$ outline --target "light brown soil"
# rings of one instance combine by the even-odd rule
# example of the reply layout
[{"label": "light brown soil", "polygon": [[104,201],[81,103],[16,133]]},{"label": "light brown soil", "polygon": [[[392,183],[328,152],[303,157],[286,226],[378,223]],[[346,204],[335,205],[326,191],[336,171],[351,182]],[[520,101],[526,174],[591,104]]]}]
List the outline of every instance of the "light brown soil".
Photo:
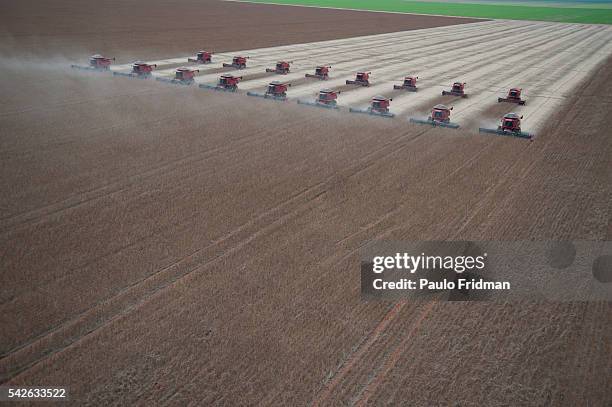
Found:
[{"label": "light brown soil", "polygon": [[[608,383],[612,310],[609,304],[548,304],[366,303],[359,300],[359,248],[370,239],[610,239],[612,140],[609,135],[612,82],[612,63],[609,59],[535,142],[476,136],[356,115],[348,121],[334,112],[194,89],[68,71],[58,58],[50,66],[23,66],[21,54],[2,59],[0,118],[3,130],[0,139],[0,262],[0,382],[69,386],[74,404],[275,405],[399,404],[408,399],[415,405],[607,405],[612,398]],[[102,39],[80,24],[68,31],[58,18],[56,43],[71,54],[70,37],[79,46]],[[165,31],[166,43],[146,51],[152,58],[173,55],[184,45],[168,40],[182,33],[193,41],[193,25]],[[251,34],[247,45],[224,33],[228,49],[287,43],[258,29],[262,39]],[[309,41],[327,12],[294,27],[289,42]],[[109,52],[122,53],[121,31],[105,38]],[[155,11],[151,18],[137,23],[142,32],[157,33]],[[202,38],[214,38],[222,17],[215,14],[216,27],[198,29]],[[377,13],[352,27],[382,26]],[[212,7],[252,10],[258,6],[210,3]],[[143,37],[127,35],[128,48],[144,43]],[[23,37],[24,50],[35,50],[34,39]],[[117,20],[127,22],[126,14],[117,12]],[[35,29],[22,20],[23,32]]]}]

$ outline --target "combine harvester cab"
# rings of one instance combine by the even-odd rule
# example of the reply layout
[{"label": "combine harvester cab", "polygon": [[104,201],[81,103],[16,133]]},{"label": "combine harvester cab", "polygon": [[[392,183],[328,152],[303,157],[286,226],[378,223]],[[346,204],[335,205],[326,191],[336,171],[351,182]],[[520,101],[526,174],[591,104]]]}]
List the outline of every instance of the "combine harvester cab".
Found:
[{"label": "combine harvester cab", "polygon": [[71,68],[83,70],[98,71],[109,71],[111,65],[115,58],[108,58],[98,54],[89,57],[89,64],[86,66],[74,64],[71,65]]},{"label": "combine harvester cab", "polygon": [[532,140],[533,134],[521,131],[521,119],[524,117],[514,113],[509,113],[504,115],[499,126],[495,129],[479,128],[480,133],[494,134],[499,135],[517,137]]},{"label": "combine harvester cab", "polygon": [[370,86],[370,83],[369,78],[371,74],[371,72],[357,72],[354,80],[346,80],[346,84],[349,85],[358,85],[366,87]]},{"label": "combine harvester cab", "polygon": [[137,61],[132,64],[132,71],[128,73],[122,72],[113,72],[113,75],[118,76],[122,76],[134,78],[144,79],[151,78],[153,69],[158,66],[155,64],[149,64],[141,61]]},{"label": "combine harvester cab", "polygon": [[337,97],[340,92],[330,89],[323,89],[319,91],[317,99],[313,101],[307,101],[298,99],[297,103],[310,106],[313,106],[330,109],[339,109],[339,106],[337,104]]},{"label": "combine harvester cab", "polygon": [[520,105],[525,105],[526,101],[521,98],[522,89],[518,88],[511,88],[508,92],[506,98],[498,98],[498,103],[504,102],[515,103],[519,104]]},{"label": "combine harvester cab", "polygon": [[232,60],[232,63],[228,64],[229,63],[223,63],[223,67],[230,67],[238,69],[245,69],[247,66],[247,59],[249,59],[249,57],[239,56],[234,56]]},{"label": "combine harvester cab", "polygon": [[199,69],[194,69],[182,67],[175,70],[175,76],[173,79],[158,77],[155,79],[158,81],[175,84],[184,85],[192,85],[195,81],[195,73],[199,72]]},{"label": "combine harvester cab", "polygon": [[408,77],[405,77],[402,84],[400,85],[394,85],[394,90],[405,90],[413,92],[416,92],[418,89],[416,85],[416,84],[418,77],[410,76],[406,76]]},{"label": "combine harvester cab", "polygon": [[328,80],[329,78],[329,69],[331,69],[331,66],[317,66],[315,69],[315,73],[313,74],[305,74],[306,79],[307,78],[313,78],[321,80]]},{"label": "combine harvester cab", "polygon": [[271,99],[279,101],[287,101],[287,94],[286,96],[287,89],[292,85],[289,83],[285,83],[277,81],[272,81],[268,86],[266,92],[262,94],[263,93],[251,92],[247,92],[247,96],[262,97],[267,99]]},{"label": "combine harvester cab", "polygon": [[442,127],[455,129],[459,128],[459,125],[450,121],[450,117],[451,111],[454,107],[448,107],[442,104],[438,104],[433,107],[430,116],[426,119],[412,118],[411,117],[409,121],[413,123],[430,125],[435,127],[438,126]]},{"label": "combine harvester cab", "polygon": [[442,91],[442,95],[445,96],[454,96],[466,98],[468,97],[464,90],[466,83],[456,82],[454,82],[450,91]]},{"label": "combine harvester cab", "polygon": [[391,118],[395,116],[395,114],[389,111],[390,102],[393,100],[380,95],[372,98],[371,104],[368,108],[364,109],[353,108],[349,108],[349,112],[354,113],[361,113]]},{"label": "combine harvester cab", "polygon": [[221,75],[220,79],[216,85],[200,84],[198,88],[215,90],[219,91],[236,92],[238,88],[238,84],[242,79],[241,75],[240,77],[229,75]]},{"label": "combine harvester cab", "polygon": [[273,73],[285,75],[289,73],[290,73],[290,64],[294,62],[291,61],[278,61],[275,66],[275,68],[266,68],[266,72],[271,73]]},{"label": "combine harvester cab", "polygon": [[194,58],[188,58],[188,62],[196,63],[201,64],[208,64],[212,63],[212,53],[208,51],[203,50],[196,52],[196,57]]}]

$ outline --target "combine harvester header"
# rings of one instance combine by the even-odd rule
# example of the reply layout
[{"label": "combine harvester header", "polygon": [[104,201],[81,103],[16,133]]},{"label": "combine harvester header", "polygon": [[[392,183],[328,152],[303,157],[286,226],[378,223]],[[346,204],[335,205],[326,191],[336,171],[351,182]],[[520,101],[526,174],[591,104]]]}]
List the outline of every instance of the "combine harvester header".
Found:
[{"label": "combine harvester header", "polygon": [[158,77],[155,79],[158,81],[175,84],[186,85],[192,85],[195,81],[195,73],[199,72],[199,69],[194,69],[182,67],[175,70],[175,75],[173,79]]},{"label": "combine harvester header", "polygon": [[115,59],[116,58],[108,58],[98,54],[94,54],[89,59],[89,64],[86,66],[74,64],[71,65],[71,68],[84,70],[103,71],[110,71],[110,66]]},{"label": "combine harvester header", "polygon": [[196,63],[201,64],[208,64],[212,63],[212,53],[208,51],[202,50],[198,52],[197,52],[195,58],[188,58],[188,62]]},{"label": "combine harvester header", "polygon": [[414,76],[406,76],[403,81],[404,82],[400,85],[394,85],[394,90],[405,90],[413,92],[415,92],[418,90],[416,84],[418,77]]},{"label": "combine harvester header", "polygon": [[290,64],[294,63],[292,61],[278,61],[275,66],[275,68],[266,68],[266,72],[269,73],[273,73],[285,75],[289,73],[290,73]]},{"label": "combine harvester header", "polygon": [[337,104],[337,98],[339,93],[341,92],[326,88],[319,91],[318,97],[313,101],[307,101],[299,99],[296,103],[305,105],[318,107],[330,109],[339,109],[339,106]]},{"label": "combine harvester header", "polygon": [[447,107],[446,105],[438,104],[433,107],[430,115],[427,119],[411,118],[408,120],[413,123],[430,125],[435,127],[436,126],[448,128],[456,129],[460,127],[459,125],[450,121],[451,110],[453,110],[453,107]]},{"label": "combine harvester header", "polygon": [[371,72],[357,72],[354,80],[346,80],[346,84],[349,85],[358,85],[366,87],[370,86],[370,83],[369,78],[371,74]]},{"label": "combine harvester header", "polygon": [[521,98],[522,89],[518,88],[511,88],[508,92],[507,96],[504,98],[498,98],[498,103],[504,102],[515,103],[519,104],[520,105],[525,105],[526,101],[522,99]]},{"label": "combine harvester header", "polygon": [[395,114],[389,111],[390,102],[392,99],[379,95],[372,98],[370,106],[365,109],[349,108],[349,112],[354,113],[361,113],[373,115],[390,118],[394,118]]},{"label": "combine harvester header", "polygon": [[483,128],[479,128],[480,133],[494,134],[498,135],[507,136],[517,137],[531,140],[534,136],[533,134],[526,132],[521,131],[521,121],[523,117],[515,113],[509,113],[504,115],[499,126],[495,129]]},{"label": "combine harvester header", "polygon": [[248,96],[260,97],[280,101],[287,101],[287,96],[286,92],[291,85],[290,83],[285,83],[277,81],[272,81],[268,86],[266,92],[262,94],[263,93],[251,92],[247,92]]},{"label": "combine harvester header", "polygon": [[247,66],[247,61],[250,57],[238,56],[234,56],[232,60],[232,63],[223,63],[222,66],[225,67],[232,67],[238,69],[245,69]]},{"label": "combine harvester header", "polygon": [[113,75],[118,76],[122,76],[134,78],[145,79],[150,78],[152,74],[153,69],[158,66],[155,64],[149,64],[141,61],[137,61],[132,64],[132,71],[127,73],[125,72],[113,72]]},{"label": "combine harvester header", "polygon": [[305,74],[306,79],[307,78],[313,78],[321,80],[328,80],[329,78],[329,69],[331,69],[331,66],[317,66],[315,69],[315,73],[313,74]]},{"label": "combine harvester header", "polygon": [[467,98],[468,96],[465,92],[465,87],[466,83],[456,82],[454,82],[450,91],[442,91],[442,95],[445,96],[456,96],[464,98]]},{"label": "combine harvester header", "polygon": [[242,80],[242,76],[239,77],[228,74],[225,74],[220,77],[218,82],[216,85],[202,84],[199,85],[199,88],[212,90],[232,92],[236,92],[238,88],[238,83]]}]

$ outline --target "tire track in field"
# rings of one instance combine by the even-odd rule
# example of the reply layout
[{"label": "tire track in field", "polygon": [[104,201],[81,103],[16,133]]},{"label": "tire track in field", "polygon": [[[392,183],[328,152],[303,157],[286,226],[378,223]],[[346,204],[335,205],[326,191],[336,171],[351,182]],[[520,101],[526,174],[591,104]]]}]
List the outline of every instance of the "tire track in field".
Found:
[{"label": "tire track in field", "polygon": [[[211,154],[216,154],[220,152],[238,153],[237,148],[243,149],[248,147],[253,144],[258,144],[265,140],[271,140],[277,137],[278,133],[271,133],[266,130],[263,130],[257,133],[253,133],[240,139],[238,143],[221,147],[212,151],[204,151],[193,157],[188,158],[188,161],[178,163],[183,167],[189,167],[195,163],[202,161],[203,158]],[[82,204],[87,204],[106,197],[113,194],[119,194],[130,188],[130,186],[139,184],[144,180],[151,178],[159,173],[166,175],[178,170],[180,167],[173,162],[173,166],[157,169],[151,174],[147,172],[144,177],[137,176],[129,185],[119,184],[116,189],[110,190],[86,200],[77,202],[73,205],[61,209],[59,212],[72,209]],[[164,226],[154,229],[146,235],[120,247],[116,250],[107,251],[100,255],[85,262],[76,265],[67,270],[63,271],[61,279],[67,279],[80,270],[110,255],[116,254],[128,248],[133,247],[140,242],[144,241],[160,234],[165,230]],[[40,280],[38,285],[30,286],[16,293],[11,297],[0,302],[0,305],[4,305],[9,302],[14,300],[22,293],[46,285],[46,281]],[[189,177],[182,177],[181,182],[189,181],[192,178],[202,175],[197,172],[192,172]],[[188,224],[196,215],[190,217],[182,220],[179,224],[173,226],[180,226]],[[175,184],[169,190],[169,192],[181,189],[181,184]],[[295,125],[295,121],[278,130],[281,132]],[[240,164],[240,160],[228,160],[236,165]],[[305,123],[310,119],[303,119],[296,123]]]},{"label": "tire track in field", "polygon": [[[498,147],[498,140],[491,138],[486,144],[462,164],[451,171],[447,175],[434,185],[435,190],[441,187],[446,183],[449,183],[455,175],[479,162],[482,156],[489,153],[493,149]],[[448,237],[451,241],[459,238],[466,225],[479,213],[480,209],[484,207],[483,201],[488,197],[495,193],[498,188],[504,185],[504,181],[500,181],[496,183],[493,183],[482,192],[483,197],[479,198],[476,204],[475,209],[467,220],[464,220],[462,225],[457,229],[456,225],[449,225],[449,230],[456,230],[453,236]],[[522,147],[517,159],[512,162],[502,173],[506,176],[501,179],[506,179],[513,169],[521,167],[521,159],[529,151],[530,145],[525,143]],[[394,227],[386,230],[382,233],[377,235],[375,239],[379,240],[387,238],[394,232],[401,230],[407,227],[408,223],[400,223]],[[403,208],[399,207],[391,213],[396,216]],[[514,150],[514,146],[508,145],[511,150]]]},{"label": "tire track in field", "polygon": [[438,302],[432,301],[426,304],[414,323],[411,324],[411,328],[386,361],[385,361],[379,374],[374,377],[372,381],[368,382],[360,395],[359,395],[354,405],[361,407],[366,405],[371,397],[377,390],[386,376],[395,366],[400,358],[403,354],[403,351],[406,346],[418,332],[424,320],[428,318]]},{"label": "tire track in field", "polygon": [[326,404],[329,398],[340,383],[351,370],[364,356],[379,339],[384,333],[387,328],[395,319],[405,305],[407,301],[400,301],[393,305],[369,335],[359,344],[354,352],[348,355],[347,359],[342,361],[337,370],[328,381],[324,384],[324,388],[310,405],[313,407],[318,407]]},{"label": "tire track in field", "polygon": [[[163,228],[157,228],[150,234],[143,237],[116,250],[110,251],[87,262],[83,264],[79,264],[70,270],[75,271],[75,272],[81,268],[88,266],[97,261],[106,257],[106,256],[118,253],[127,248],[132,247],[142,241],[163,232]],[[275,134],[268,134],[268,135],[262,139],[272,139],[277,135]],[[182,221],[178,226],[184,225],[189,222],[191,218]],[[259,144],[262,140],[260,136],[256,141],[252,134],[250,137],[253,138],[253,142],[258,142]],[[65,279],[71,276],[65,273],[62,278]],[[287,124],[287,128],[293,126],[295,122]],[[182,182],[186,180],[186,178],[182,178]],[[307,121],[309,119],[305,119],[301,122]],[[194,174],[191,176],[198,176],[198,174]],[[174,187],[176,188],[180,188],[180,185]],[[7,302],[4,300],[3,304]],[[41,284],[45,284],[42,281]],[[260,132],[265,134],[265,132]]]},{"label": "tire track in field", "polygon": [[[384,379],[397,363],[400,358],[409,338],[417,331],[413,327],[410,334],[406,337],[396,346],[391,355],[385,362],[382,367],[375,368],[375,373],[373,377],[357,395],[351,405],[365,406],[371,397],[376,391]],[[447,180],[464,168],[476,162],[477,157],[487,148],[491,146],[491,142],[465,165],[454,170],[446,179]],[[473,215],[458,229],[451,227],[450,229],[457,230],[455,234],[449,238],[451,240],[457,239],[462,233],[466,225],[475,215]],[[485,197],[490,195],[505,182],[503,180],[493,184],[486,189],[484,193]],[[405,224],[388,230],[383,234],[378,235],[375,240],[386,238],[392,232],[406,227]],[[508,174],[520,165],[520,159],[519,158],[503,173]],[[422,313],[417,322],[417,328],[432,310],[430,309]],[[526,146],[522,151],[521,157],[528,150]],[[435,302],[430,302],[430,308],[433,308]],[[437,185],[442,185],[443,180]],[[478,200],[480,203],[483,199]]]},{"label": "tire track in field", "polygon": [[[409,335],[396,346],[392,352],[391,356],[385,361],[383,366],[373,369],[377,372],[367,384],[356,396],[355,404],[362,405],[369,399],[371,393],[374,393],[380,382],[384,377],[396,364],[406,344],[407,339],[416,333],[416,329],[412,328]],[[490,141],[481,149],[475,153],[472,157],[456,168],[450,173],[439,181],[436,185],[439,186],[449,180],[462,169],[466,168],[476,162],[482,154],[493,146],[494,141]],[[371,228],[390,218],[395,214],[399,213],[397,207],[394,211],[390,212],[377,221],[369,224],[358,232],[359,235],[365,231],[369,232]],[[400,226],[392,229],[386,229],[384,233],[378,235],[372,240],[378,240],[386,237],[393,231],[401,228]],[[423,313],[416,323],[418,327],[422,320],[429,314],[431,310],[423,311]],[[432,308],[435,302],[430,302]],[[351,238],[358,234],[354,234]]]},{"label": "tire track in field", "polygon": [[[386,147],[387,147],[387,146],[386,145]],[[381,148],[381,150],[382,150],[382,149]]]},{"label": "tire track in field", "polygon": [[[343,244],[352,239],[358,238],[358,237],[366,232],[371,233],[373,229],[395,217],[404,209],[411,204],[408,202],[397,206],[392,210],[386,213],[365,225],[361,229],[355,233],[350,235],[339,241],[335,244]],[[436,189],[449,180],[456,174],[463,169],[476,162],[485,152],[493,147],[495,141],[491,140],[473,154],[466,160],[460,164],[432,186]],[[402,228],[405,224],[389,229],[384,227],[383,231],[375,235],[374,240],[379,240],[387,236],[391,233]]]},{"label": "tire track in field", "polygon": [[[387,143],[386,145],[363,156],[359,163],[343,172],[341,176],[333,175],[327,179],[327,183],[338,177],[343,178],[349,178],[371,166],[372,161],[380,161],[392,154],[396,154],[400,152],[397,145],[405,144],[401,147],[406,149],[408,144],[419,138],[430,129],[423,131],[417,135],[406,140],[406,133],[401,133],[393,140]],[[332,266],[348,259],[349,257],[354,255],[356,251],[361,249],[362,245],[352,249],[345,253],[339,252],[324,261],[322,267]],[[170,401],[173,397],[179,393],[182,388],[187,384],[177,387],[174,392],[163,399],[165,404]],[[308,279],[308,276],[301,276],[295,279],[297,286],[301,286],[304,281]],[[264,299],[261,299],[256,302],[251,304],[251,307],[258,307]],[[236,317],[226,320],[226,325],[231,324]],[[321,281],[322,275],[315,280],[315,283]],[[293,301],[299,301],[294,295]],[[304,293],[299,295],[303,297]]]},{"label": "tire track in field", "polygon": [[[405,138],[406,134],[402,133],[379,149],[370,152],[362,157],[359,163],[342,172],[342,175],[333,175],[329,177],[325,183],[326,185],[334,179],[338,177],[343,178],[349,178],[371,166],[372,161],[378,161],[388,156],[399,152],[398,145],[404,144],[403,148],[406,148],[408,144],[422,136],[427,131],[423,131],[417,135],[412,137],[407,140]],[[346,253],[340,253],[324,261],[325,265],[334,264],[338,264],[354,254],[356,250],[360,250],[361,246]],[[184,384],[174,389],[174,391],[162,399],[163,405],[169,402],[188,384]],[[297,286],[301,286],[308,276],[301,276],[295,280]],[[261,299],[256,302],[251,304],[251,307],[258,307],[264,299]],[[227,326],[235,320],[236,316],[225,321]],[[318,277],[315,282],[320,281],[322,277]],[[293,301],[298,301],[294,296]]]},{"label": "tire track in field", "polygon": [[[119,176],[103,185],[82,192],[75,196],[36,209],[0,219],[0,233],[5,234],[16,226],[27,226],[31,223],[58,213],[101,198],[110,194],[120,192],[147,179],[151,178],[163,172],[175,171],[181,166],[188,166],[208,155],[231,151],[237,147],[242,147],[257,140],[253,136],[269,132],[265,128],[256,133],[244,136],[233,140],[234,144],[230,144],[212,149],[205,149],[184,155],[176,159],[160,163],[162,165],[147,168],[134,174]],[[159,119],[149,121],[145,123],[159,123],[171,118],[176,119],[176,116],[169,116]],[[200,126],[200,122],[192,124],[194,129]],[[304,119],[297,123],[305,123],[309,119]],[[288,124],[283,128],[289,128]]]},{"label": "tire track in field", "polygon": [[[345,260],[351,256],[353,256],[356,251],[360,249],[362,245],[354,249],[349,250],[349,251],[350,252],[336,255],[330,259],[326,260],[324,263],[331,266],[331,265],[336,264]],[[393,150],[390,154],[397,153],[397,150]],[[427,130],[422,132],[421,134],[423,134],[430,130],[429,129]],[[254,307],[258,306],[257,305],[257,303],[251,305]],[[322,277],[321,275],[316,281],[319,281]],[[180,390],[180,388],[179,387],[174,394]],[[373,160],[367,160],[370,162]],[[230,320],[228,323],[231,322]],[[337,258],[340,257],[339,259]]]},{"label": "tire track in field", "polygon": [[[468,160],[461,165],[437,183],[437,185],[441,185],[447,180],[451,178],[462,169],[476,162],[481,155],[483,154],[495,144],[495,140],[491,140],[485,144],[485,146],[481,149]],[[374,226],[380,223],[381,220],[370,224],[358,232],[354,234],[349,236],[338,243],[345,241],[349,238],[352,238],[364,232],[364,230],[368,231]],[[396,348],[394,354],[398,353],[400,348]],[[386,215],[383,220],[388,218],[393,215]],[[368,390],[365,390],[361,393],[367,394]],[[391,368],[386,368],[382,371],[384,372]],[[397,213],[394,210],[393,213]],[[396,363],[396,359],[394,363],[392,364]]]},{"label": "tire track in field", "polygon": [[[376,371],[380,371],[380,373],[375,374],[372,379],[356,396],[356,404],[361,405],[363,400],[367,401],[369,395],[375,391],[383,377],[395,366],[408,339],[414,335],[423,319],[427,317],[431,310],[426,308],[411,329],[410,333],[395,347],[390,357],[386,359],[382,368],[377,368]],[[333,389],[324,391],[321,395],[316,398],[312,405],[318,405],[328,399],[332,390],[336,387],[340,381],[345,380],[349,369],[345,369],[337,380],[338,383],[333,383]],[[350,238],[367,231],[381,222],[374,222],[361,229],[358,233],[351,235]],[[365,342],[368,346],[355,357],[362,360],[364,354],[369,351],[373,342]],[[438,183],[438,185],[442,184],[444,180],[449,179],[457,172],[468,164],[463,164]],[[491,146],[489,142],[485,147],[475,154],[469,162],[474,162],[478,156],[482,154],[484,150]],[[351,369],[357,363],[357,359],[349,365]],[[432,307],[436,303],[432,301],[428,307]],[[385,331],[391,322],[383,326]],[[384,220],[389,219],[390,216],[384,215]],[[388,320],[387,316],[384,316],[383,321]],[[379,239],[379,235],[373,240]],[[348,237],[342,240],[344,241],[348,240]],[[391,321],[396,319],[392,317]]]},{"label": "tire track in field", "polygon": [[[116,253],[116,251],[112,252],[115,253]],[[130,245],[130,247],[132,246],[134,245]],[[290,125],[291,125],[291,124],[290,123]],[[140,239],[139,238],[139,240],[140,240]],[[82,268],[82,265],[81,266]]]},{"label": "tire track in field", "polygon": [[[259,215],[255,219],[240,226],[210,244],[133,284],[124,288],[111,298],[105,299],[81,314],[15,349],[3,355],[0,359],[0,383],[5,382],[55,354],[59,353],[91,334],[130,312],[143,303],[147,301],[159,291],[170,287],[179,280],[193,272],[217,262],[235,252],[258,236],[300,214],[316,201],[325,192],[324,183],[319,183],[306,189]],[[221,254],[214,255],[215,251]]]},{"label": "tire track in field", "polygon": [[[133,301],[136,295],[130,291],[123,291],[114,297],[103,300],[99,305],[89,309],[72,320],[58,326],[20,347],[16,348],[5,354],[0,360],[0,382],[12,373],[13,376],[26,370],[43,360],[40,356],[32,362],[15,362],[6,358],[27,359],[30,353],[36,353],[40,355],[55,354],[78,341],[81,337],[77,338],[61,349],[55,349],[51,346],[43,344],[47,340],[55,342],[63,341],[70,336],[63,333],[64,329],[79,330],[83,324],[89,321],[100,321],[107,312],[102,311],[109,308],[114,309],[118,306],[113,303],[116,297],[121,297],[117,300],[124,302]],[[171,268],[180,267],[179,263],[186,261],[191,264],[194,256],[202,250],[208,250],[223,242],[234,235],[235,230],[218,242],[197,251],[161,270],[132,285],[126,290],[139,290],[141,284],[160,279],[165,280],[171,280],[171,284],[193,272],[209,265],[213,262],[232,253],[240,247],[231,246],[223,252],[222,256],[198,265],[197,259],[190,270],[173,274],[165,279],[160,273],[167,274]],[[337,176],[333,175],[326,180],[310,187],[301,193],[316,194],[313,198],[307,199],[307,203],[315,199],[325,192],[324,188],[328,181]],[[263,216],[272,218],[271,224],[280,223],[273,220],[278,218],[278,214],[269,215],[271,211],[275,211],[287,203],[285,200],[279,207],[272,208],[257,219]],[[376,151],[387,154],[390,149],[392,154],[395,150],[395,143],[391,142]],[[151,294],[138,299],[139,304],[146,302],[149,297],[170,285],[166,285],[157,289]],[[87,331],[87,335],[104,326],[116,317],[111,316],[101,325]],[[244,243],[239,243],[241,247],[259,235],[259,226]],[[21,366],[17,372],[8,369],[4,364]],[[354,168],[358,168],[368,162],[363,158]],[[404,142],[404,135],[400,134],[395,141]],[[368,159],[376,152],[368,154]],[[296,208],[292,217],[297,215]],[[123,310],[122,315],[130,312]],[[102,310],[95,309],[102,306]],[[243,229],[242,225],[239,230]]]}]

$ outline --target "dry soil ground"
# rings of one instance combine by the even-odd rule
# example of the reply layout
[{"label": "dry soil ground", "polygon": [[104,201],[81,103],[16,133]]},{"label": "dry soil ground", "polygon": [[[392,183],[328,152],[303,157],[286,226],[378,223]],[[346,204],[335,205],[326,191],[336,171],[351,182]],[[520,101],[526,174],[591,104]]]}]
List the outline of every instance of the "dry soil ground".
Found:
[{"label": "dry soil ground", "polygon": [[21,55],[28,53],[39,55],[86,55],[92,52],[108,53],[118,57],[133,58],[136,53],[144,59],[192,52],[204,47],[214,51],[238,50],[324,40],[350,36],[374,34],[466,23],[478,21],[474,19],[310,9],[250,4],[238,4],[215,0],[161,0],[135,1],[110,0],[98,1],[94,4],[78,0],[63,0],[59,2],[46,2],[38,0],[17,1],[2,4],[2,48],[15,48]]},{"label": "dry soil ground", "polygon": [[[224,13],[214,15],[215,24],[196,28],[190,11],[179,14],[171,27],[159,28],[164,2],[154,7],[103,3],[55,2],[41,21],[36,7],[2,13],[3,26],[17,34],[4,37],[0,83],[1,161],[0,280],[0,381],[34,385],[67,385],[78,404],[225,404],[328,405],[388,403],[486,405],[610,405],[612,395],[607,382],[612,364],[610,345],[612,321],[610,304],[363,303],[359,298],[359,248],[370,239],[611,239],[612,139],[609,134],[612,84],[610,59],[585,81],[534,142],[407,126],[404,121],[342,116],[330,112],[160,84],[71,72],[65,67],[82,49],[156,59],[194,50],[226,24]],[[209,2],[201,6],[241,13],[236,18],[253,24],[246,45],[227,33],[216,39],[219,49],[235,50],[286,44],[286,38],[260,30],[251,12],[266,7],[261,20],[288,12],[281,8]],[[358,13],[362,21],[313,39],[328,13],[292,8],[295,20],[311,22],[292,32],[290,43],[374,33],[382,16]],[[156,39],[151,46],[144,35],[132,35],[116,21],[132,22]],[[48,38],[50,61],[46,64],[32,56]],[[19,37],[17,26],[23,32],[56,33],[50,37]],[[68,27],[77,9],[84,20]],[[419,22],[406,17],[404,30]],[[106,49],[95,47],[103,39]]]}]

